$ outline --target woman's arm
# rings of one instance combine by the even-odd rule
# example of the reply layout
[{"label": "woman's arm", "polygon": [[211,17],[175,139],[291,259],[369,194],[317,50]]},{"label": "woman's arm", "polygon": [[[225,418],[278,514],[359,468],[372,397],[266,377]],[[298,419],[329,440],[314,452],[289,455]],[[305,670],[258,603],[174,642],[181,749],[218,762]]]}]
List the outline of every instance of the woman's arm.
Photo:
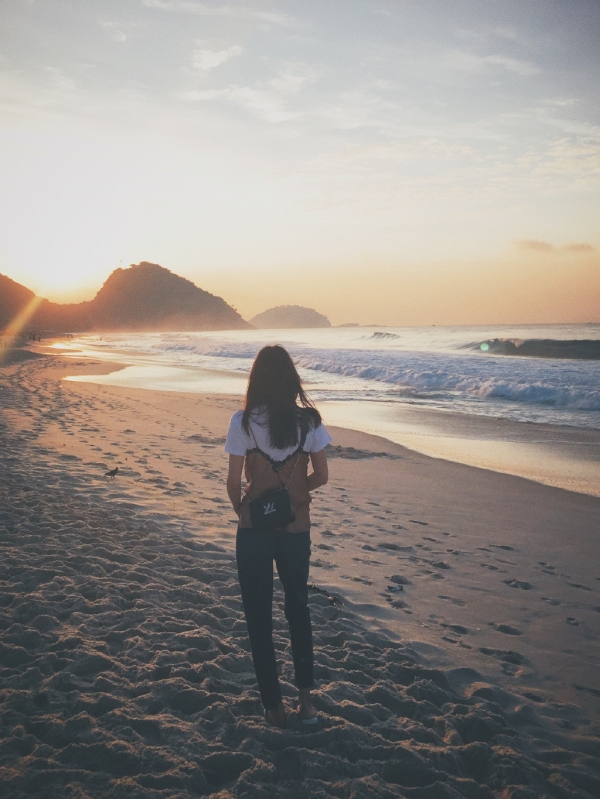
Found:
[{"label": "woman's arm", "polygon": [[313,470],[313,471],[308,477],[308,485],[309,491],[313,490],[327,483],[328,481],[328,468],[326,450],[324,449],[310,454],[310,458]]},{"label": "woman's arm", "polygon": [[245,457],[242,455],[233,455],[229,454],[229,468],[227,480],[227,492],[235,512],[239,517],[241,502],[241,480]]}]

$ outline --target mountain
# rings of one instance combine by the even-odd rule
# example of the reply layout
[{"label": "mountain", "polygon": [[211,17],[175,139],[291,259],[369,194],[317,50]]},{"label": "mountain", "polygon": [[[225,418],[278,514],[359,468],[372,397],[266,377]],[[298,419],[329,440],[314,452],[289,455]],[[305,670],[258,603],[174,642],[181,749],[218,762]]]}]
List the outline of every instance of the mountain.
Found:
[{"label": "mountain", "polygon": [[4,275],[0,275],[0,331],[6,328],[12,320],[16,317],[20,310],[33,300],[35,296],[33,292]]},{"label": "mountain", "polygon": [[318,328],[331,327],[330,322],[328,318],[313,309],[295,305],[284,305],[275,307],[267,310],[255,316],[250,320],[250,324],[260,329]]},{"label": "mountain", "polygon": [[250,327],[239,314],[221,298],[202,290],[189,281],[156,264],[142,262],[127,269],[117,269],[110,276],[91,303],[95,329],[158,330],[176,330],[181,331],[242,328]]},{"label": "mountain", "polygon": [[[221,298],[204,291],[191,282],[156,264],[142,262],[125,269],[118,268],[109,277],[93,300],[75,304],[58,304],[42,299],[26,325],[26,329],[40,329],[58,332],[76,332],[122,330],[132,331],[184,331],[249,328],[249,324]],[[0,329],[5,328],[34,297],[32,292],[7,277],[0,275]]]}]

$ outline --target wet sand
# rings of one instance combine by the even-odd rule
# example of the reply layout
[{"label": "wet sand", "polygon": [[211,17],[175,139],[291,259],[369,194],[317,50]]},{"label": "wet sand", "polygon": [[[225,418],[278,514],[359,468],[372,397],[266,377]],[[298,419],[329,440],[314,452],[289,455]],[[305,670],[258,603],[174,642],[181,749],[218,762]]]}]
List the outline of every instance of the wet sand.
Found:
[{"label": "wet sand", "polygon": [[363,402],[332,402],[323,404],[326,411],[340,426],[364,431],[387,438],[410,449],[429,456],[525,478],[543,484],[600,497],[600,430],[527,422],[517,422],[506,419],[462,414],[403,403]]},{"label": "wet sand", "polygon": [[[600,497],[600,430],[511,420],[505,418],[462,414],[447,409],[439,410],[413,402],[362,400],[323,400],[319,404],[331,424],[379,436],[429,456],[525,478],[548,485]],[[66,355],[119,362],[120,366],[108,374],[73,376],[73,380],[116,386],[154,390],[157,386],[179,393],[216,393],[240,396],[245,392],[246,374],[162,363],[153,358],[131,350],[94,347],[78,350],[80,343],[61,341],[56,346],[65,348]],[[305,386],[325,396],[322,383],[311,385],[309,376]]]},{"label": "wet sand", "polygon": [[[319,728],[307,732],[291,714],[288,731],[272,730],[263,722],[246,639],[234,561],[235,519],[226,499],[223,441],[229,417],[240,401],[232,396],[182,394],[60,381],[65,374],[105,372],[113,366],[45,356],[0,369],[2,574],[0,586],[1,782],[4,796],[275,797],[479,797],[596,796],[600,789],[600,746],[598,660],[600,499],[424,456],[383,439],[334,427],[330,482],[314,496],[312,581],[325,592],[311,591],[317,667]],[[286,702],[292,710],[295,691],[280,591],[276,601],[275,636]],[[120,469],[114,481],[103,474],[117,465]]]}]

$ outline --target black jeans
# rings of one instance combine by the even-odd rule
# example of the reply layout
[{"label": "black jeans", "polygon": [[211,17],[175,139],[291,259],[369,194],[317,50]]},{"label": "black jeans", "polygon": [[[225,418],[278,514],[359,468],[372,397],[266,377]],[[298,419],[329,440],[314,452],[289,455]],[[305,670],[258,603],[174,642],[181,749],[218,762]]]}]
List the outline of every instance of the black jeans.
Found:
[{"label": "black jeans", "polygon": [[237,533],[236,550],[238,572],[253,661],[264,710],[274,710],[281,701],[281,692],[278,679],[272,632],[273,560],[285,592],[285,615],[289,625],[293,660],[298,688],[310,688],[314,685],[312,633],[307,588],[310,553],[310,532],[288,533],[273,531],[256,531],[251,528],[240,528]]}]

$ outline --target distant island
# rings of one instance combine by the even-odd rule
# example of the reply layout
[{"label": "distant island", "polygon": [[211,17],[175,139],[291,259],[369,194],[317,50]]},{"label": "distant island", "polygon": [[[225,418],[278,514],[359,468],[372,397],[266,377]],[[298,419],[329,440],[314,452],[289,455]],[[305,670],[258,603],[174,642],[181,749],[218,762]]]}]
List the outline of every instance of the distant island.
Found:
[{"label": "distant island", "polygon": [[296,305],[284,305],[271,308],[255,316],[250,320],[250,324],[259,329],[282,329],[305,328],[322,328],[331,326],[329,319],[327,317],[313,309]]},{"label": "distant island", "polygon": [[188,331],[238,329],[246,329],[251,327],[225,300],[201,289],[190,281],[157,264],[142,262],[124,269],[120,268],[113,271],[93,300],[74,304],[61,304],[38,298],[29,289],[0,274],[0,332],[7,329],[20,314],[26,314],[29,305],[30,315],[23,329],[60,333],[69,332],[118,331]]}]

